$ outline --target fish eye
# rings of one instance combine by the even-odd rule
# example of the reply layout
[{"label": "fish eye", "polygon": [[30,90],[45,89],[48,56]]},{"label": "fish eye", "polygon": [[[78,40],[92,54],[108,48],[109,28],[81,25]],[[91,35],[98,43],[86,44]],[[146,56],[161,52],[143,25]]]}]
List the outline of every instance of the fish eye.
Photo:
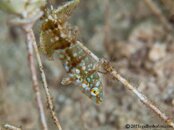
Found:
[{"label": "fish eye", "polygon": [[91,95],[96,96],[99,94],[99,89],[97,88],[92,88],[91,91]]}]

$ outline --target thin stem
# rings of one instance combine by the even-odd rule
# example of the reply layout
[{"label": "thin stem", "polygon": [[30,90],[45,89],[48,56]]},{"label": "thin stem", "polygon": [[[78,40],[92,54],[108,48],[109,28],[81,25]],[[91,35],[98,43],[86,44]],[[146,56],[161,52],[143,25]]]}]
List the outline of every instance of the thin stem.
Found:
[{"label": "thin stem", "polygon": [[[111,75],[115,81],[116,80],[117,80],[122,83],[124,87],[125,87],[135,94],[145,106],[146,106],[150,109],[162,119],[167,124],[173,128],[174,128],[174,124],[171,119],[167,116],[166,117],[165,113],[161,112],[159,108],[154,105],[147,97],[140,92],[132,85],[124,78],[120,75],[118,73],[112,66],[109,62],[103,59],[102,61],[102,65],[103,69],[107,71],[109,75]],[[98,57],[89,50],[82,44],[79,42],[76,43],[80,46],[90,55],[98,62],[100,61]]]},{"label": "thin stem", "polygon": [[98,57],[87,48],[79,41],[77,41],[77,44],[82,48],[83,48],[86,53],[89,53],[87,54],[94,58],[94,61],[95,59],[98,63],[100,61]]},{"label": "thin stem", "polygon": [[52,117],[55,123],[59,130],[62,130],[61,126],[55,112],[54,113],[54,108],[50,94],[47,84],[46,77],[43,68],[41,60],[37,46],[34,34],[32,29],[33,25],[43,14],[43,12],[39,10],[36,14],[31,17],[28,16],[28,14],[21,19],[22,18],[16,18],[8,23],[16,26],[20,26],[25,32],[26,36],[26,41],[28,53],[28,59],[31,72],[32,76],[33,88],[36,96],[36,100],[38,107],[41,123],[43,130],[48,130],[48,128],[46,120],[43,106],[42,102],[41,97],[37,76],[34,59],[33,56],[33,48],[34,48],[39,66],[41,74],[41,76],[43,84],[47,99],[49,109]]},{"label": "thin stem", "polygon": [[127,88],[135,94],[140,100],[140,101],[153,111],[155,113],[163,120],[169,125],[174,128],[174,122],[173,124],[172,120],[168,119],[170,118],[166,116],[164,112],[163,114],[150,100],[149,101],[147,97],[140,92],[133,86],[124,78],[120,75],[119,75],[117,71],[113,69],[113,68],[110,64],[110,63],[106,61],[102,62],[104,63],[103,66],[105,70],[109,72],[109,74],[113,76],[113,78],[119,81]]},{"label": "thin stem", "polygon": [[39,66],[40,71],[43,84],[43,85],[46,95],[48,106],[49,109],[53,120],[54,120],[54,122],[59,130],[62,130],[62,128],[60,124],[59,120],[56,116],[56,114],[54,110],[54,107],[50,93],[47,83],[45,74],[43,68],[43,67],[40,56],[36,42],[34,34],[32,29],[30,29],[28,33],[29,33],[31,37],[30,37],[32,41],[32,44],[34,48],[36,55],[36,56]]},{"label": "thin stem", "polygon": [[[43,85],[46,95],[48,106],[49,109],[53,120],[59,130],[62,130],[61,126],[59,122],[59,120],[56,116],[56,114],[54,110],[54,107],[47,83],[45,74],[43,68],[43,67],[40,56],[36,42],[34,34],[32,29],[33,25],[37,19],[41,17],[43,13],[41,12],[36,15],[36,18],[32,17],[32,20],[28,20],[26,21],[31,21],[31,23],[25,22],[25,20],[22,20],[22,23],[18,22],[17,23],[16,25],[21,25],[25,31],[26,32],[27,40],[28,49],[29,55],[29,61],[33,63],[30,64],[34,65],[33,54],[33,48],[34,48],[36,55],[37,62],[38,62],[41,75],[41,80],[42,78]],[[40,113],[40,116],[42,125],[44,129],[45,130],[47,130],[48,129],[46,121],[44,112],[42,108],[39,109]],[[33,75],[32,75],[33,81],[34,86],[38,86],[38,82],[36,74],[35,74]],[[38,92],[35,94],[40,96],[39,87],[34,87],[36,92]],[[32,66],[31,69],[32,74],[34,72],[36,73],[36,71],[35,66]],[[41,100],[38,99],[38,104],[41,103]],[[31,59],[32,56],[32,61]],[[27,19],[26,17],[25,19]],[[39,95],[38,93],[39,91]],[[34,67],[34,70],[33,69]]]},{"label": "thin stem", "polygon": [[41,125],[43,130],[48,130],[47,122],[46,119],[44,111],[43,103],[42,102],[40,90],[38,81],[37,76],[37,74],[35,66],[34,58],[33,54],[33,50],[32,43],[33,43],[32,34],[30,32],[26,31],[26,42],[28,54],[28,61],[32,77],[33,87],[35,94],[36,101],[40,117],[40,119]]}]

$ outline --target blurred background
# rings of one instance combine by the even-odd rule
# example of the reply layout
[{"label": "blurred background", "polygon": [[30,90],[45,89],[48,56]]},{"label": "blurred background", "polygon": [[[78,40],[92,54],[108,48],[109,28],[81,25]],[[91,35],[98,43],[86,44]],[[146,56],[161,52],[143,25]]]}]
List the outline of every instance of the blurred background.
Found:
[{"label": "blurred background", "polygon": [[[174,40],[173,36],[174,24],[174,2],[171,0],[154,0],[150,3],[146,0],[81,0],[80,4],[74,12],[70,20],[71,24],[78,27],[80,33],[79,40],[100,58],[108,59],[120,74],[124,77],[140,91],[146,95],[150,99],[164,112],[174,120]],[[101,105],[97,105],[80,92],[77,86],[62,86],[60,82],[65,75],[64,69],[59,60],[50,60],[43,56],[42,57],[45,71],[51,93],[54,98],[55,108],[61,123],[63,130],[124,130],[126,124],[144,124],[154,125],[152,124],[166,125],[162,121],[139,101],[136,96],[127,90],[117,81],[112,81],[108,76],[103,79],[105,94],[104,101]],[[27,59],[27,54],[25,40],[25,36],[21,30],[15,26],[11,26],[6,22],[12,17],[4,12],[0,12],[0,124],[9,123],[17,126],[21,126],[25,130],[36,130],[40,129],[37,110],[35,100],[35,96],[32,87],[32,82]],[[51,119],[48,111],[46,108],[46,102],[41,81],[39,79],[46,113],[48,121],[49,129],[57,130]],[[39,44],[40,21],[34,27],[34,31]],[[51,0],[50,2],[56,7],[67,1],[65,0]],[[40,79],[39,68],[38,70],[38,77]],[[134,129],[141,130],[139,127]]]}]

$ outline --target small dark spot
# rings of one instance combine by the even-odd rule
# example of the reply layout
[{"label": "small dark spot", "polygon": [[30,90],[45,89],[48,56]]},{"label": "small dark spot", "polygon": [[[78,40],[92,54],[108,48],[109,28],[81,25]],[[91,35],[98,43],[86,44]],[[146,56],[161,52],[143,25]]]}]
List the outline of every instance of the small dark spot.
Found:
[{"label": "small dark spot", "polygon": [[55,24],[54,27],[57,28],[58,28],[58,24]]},{"label": "small dark spot", "polygon": [[132,110],[132,105],[130,104],[127,105],[127,110],[130,111]]},{"label": "small dark spot", "polygon": [[30,119],[26,117],[22,117],[21,120],[22,124],[28,124],[31,120]]},{"label": "small dark spot", "polygon": [[18,31],[16,27],[14,26],[10,26],[9,29],[9,33],[12,39],[12,40],[17,41],[19,37]]},{"label": "small dark spot", "polygon": [[168,105],[172,105],[172,102],[173,98],[171,97],[166,97],[168,98],[164,99],[164,103]]},{"label": "small dark spot", "polygon": [[171,17],[170,15],[169,21],[173,26],[174,24],[174,13]]}]

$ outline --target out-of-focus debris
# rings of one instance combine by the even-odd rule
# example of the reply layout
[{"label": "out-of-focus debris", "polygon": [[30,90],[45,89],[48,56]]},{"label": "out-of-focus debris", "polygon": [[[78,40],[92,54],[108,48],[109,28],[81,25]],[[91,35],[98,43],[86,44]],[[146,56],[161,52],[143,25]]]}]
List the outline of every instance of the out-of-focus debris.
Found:
[{"label": "out-of-focus debris", "polygon": [[5,130],[22,130],[22,129],[15,126],[9,124],[5,124],[5,126],[4,124],[2,130],[4,129]]},{"label": "out-of-focus debris", "polygon": [[158,61],[166,56],[166,44],[155,43],[155,45],[154,43],[150,49],[148,56],[149,60],[153,62],[154,62]]},{"label": "out-of-focus debris", "polygon": [[170,84],[169,87],[168,85],[164,91],[164,94],[162,98],[166,104],[170,105],[174,105],[174,89],[173,84]]},{"label": "out-of-focus debris", "polygon": [[174,1],[172,0],[161,0],[164,5],[166,8],[167,9],[169,10],[171,16],[174,12],[174,7],[173,9],[174,5]]},{"label": "out-of-focus debris", "polygon": [[136,52],[137,47],[136,47],[132,44],[128,44],[124,42],[120,41],[121,42],[117,41],[119,42],[115,42],[108,45],[108,54],[112,61],[114,61],[125,58],[127,59],[130,58],[131,55]]},{"label": "out-of-focus debris", "polygon": [[144,0],[146,4],[152,12],[160,21],[163,25],[166,30],[167,31],[172,32],[172,27],[165,16],[164,15],[159,8],[154,2],[155,1],[149,0]]},{"label": "out-of-focus debris", "polygon": [[91,48],[91,49],[96,51],[96,52],[100,53],[104,51],[103,42],[104,37],[103,39],[104,35],[103,30],[101,27],[101,26],[95,28],[95,32],[93,36],[91,38],[89,42],[89,48]]},{"label": "out-of-focus debris", "polygon": [[106,115],[103,113],[99,113],[98,118],[100,123],[103,124],[106,122]]},{"label": "out-of-focus debris", "polygon": [[136,52],[132,54],[130,60],[129,58],[130,64],[130,66],[134,68],[139,69],[143,67],[144,67],[144,61],[146,60],[147,50],[147,46],[143,45],[144,44],[140,44],[139,44],[138,43],[133,45],[137,45],[138,44],[139,45],[139,46],[136,51]]},{"label": "out-of-focus debris", "polygon": [[130,42],[133,43],[137,42],[140,43],[152,43],[156,41],[156,40],[160,40],[166,36],[166,34],[163,29],[162,26],[158,25],[160,24],[153,23],[149,21],[142,23],[136,26],[130,34],[129,39]]}]

